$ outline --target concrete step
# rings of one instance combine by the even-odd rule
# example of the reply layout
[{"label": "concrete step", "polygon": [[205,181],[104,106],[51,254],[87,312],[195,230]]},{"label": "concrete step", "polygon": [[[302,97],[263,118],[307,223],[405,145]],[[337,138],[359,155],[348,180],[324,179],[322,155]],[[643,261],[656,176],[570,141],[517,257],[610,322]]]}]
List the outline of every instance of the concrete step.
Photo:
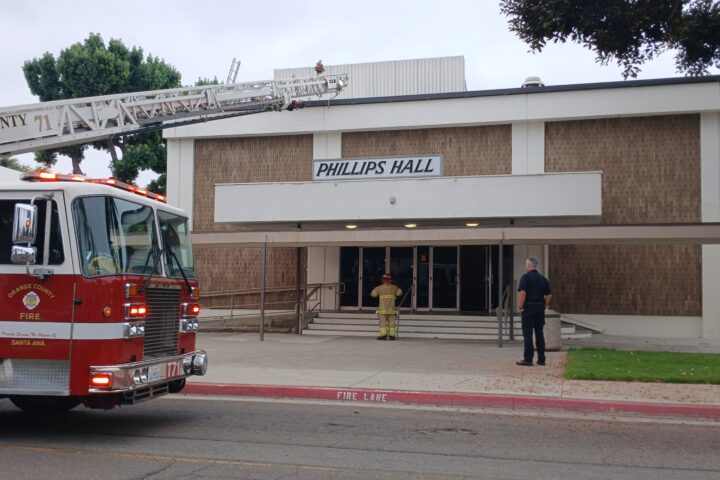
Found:
[{"label": "concrete step", "polygon": [[[476,335],[487,334],[491,335],[496,334],[498,328],[492,329],[469,328],[455,327],[444,327],[434,326],[422,327],[401,325],[400,330],[403,334],[412,333],[437,334],[443,333],[454,334],[463,334]],[[379,327],[375,326],[351,325],[344,325],[341,329],[333,325],[327,325],[309,324],[307,330],[312,331],[356,331],[373,332],[377,333]]]},{"label": "concrete step", "polygon": [[[498,325],[474,326],[469,327],[465,326],[429,325],[409,325],[401,322],[400,327],[403,332],[422,333],[456,333],[479,334],[496,334]],[[377,332],[378,328],[377,323],[371,324],[346,324],[338,325],[334,324],[312,323],[307,326],[307,330],[317,331],[321,330],[344,331],[358,331]],[[561,335],[568,335],[575,334],[575,330],[569,327],[561,327]],[[520,335],[523,333],[519,327],[514,330],[516,334]],[[586,337],[577,337],[581,339]]]},{"label": "concrete step", "polygon": [[[432,338],[455,339],[484,340],[497,340],[497,334],[471,334],[449,333],[416,333],[401,331],[398,338]],[[376,337],[378,334],[377,330],[372,332],[360,331],[336,330],[303,330],[303,335],[334,336],[347,336],[370,337]],[[509,340],[506,334],[503,340]],[[517,336],[516,339],[521,339],[521,336]]]},{"label": "concrete step", "polygon": [[[401,311],[399,316],[404,319],[439,321],[487,321],[498,318],[494,315],[471,315],[451,314],[429,313],[408,313]],[[373,312],[344,312],[319,312],[316,318],[347,319],[377,319],[377,315]]]},{"label": "concrete step", "polygon": [[[448,320],[436,321],[432,319],[409,319],[401,316],[400,321],[402,325],[413,326],[431,326],[454,327],[481,328],[494,325],[497,329],[497,320],[485,321],[472,321]],[[377,318],[338,319],[332,318],[315,318],[312,324],[333,325],[339,326],[344,325],[350,326],[353,325],[370,325],[377,326],[378,322]],[[520,321],[515,321],[516,328],[520,328]]]},{"label": "concrete step", "polygon": [[[497,340],[497,318],[492,316],[467,316],[454,314],[450,315],[420,314],[400,314],[400,336],[420,338],[441,338],[491,340]],[[322,312],[302,332],[307,335],[359,336],[372,337],[378,335],[378,324],[377,317],[374,313],[362,312]],[[579,332],[573,324],[562,322],[561,327],[561,338],[588,338],[592,332],[586,331]],[[515,316],[513,324],[514,334],[517,340],[522,338],[522,331],[520,318]],[[504,338],[510,337],[505,329]]]}]

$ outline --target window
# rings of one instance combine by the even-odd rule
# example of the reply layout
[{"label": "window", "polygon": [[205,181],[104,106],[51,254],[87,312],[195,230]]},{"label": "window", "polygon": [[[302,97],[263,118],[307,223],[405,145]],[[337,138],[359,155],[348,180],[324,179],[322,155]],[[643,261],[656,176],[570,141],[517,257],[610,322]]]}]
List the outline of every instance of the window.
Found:
[{"label": "window", "polygon": [[[31,204],[29,199],[2,199],[0,203],[0,264],[11,264],[12,234],[14,207],[16,203]],[[55,200],[51,201],[52,209],[50,232],[49,265],[58,265],[64,263],[64,254],[62,236],[60,229],[58,206]],[[35,202],[38,208],[36,242],[34,246],[37,248],[36,265],[45,264],[44,254],[45,238],[45,230],[47,202],[44,198]]]},{"label": "window", "polygon": [[194,269],[193,257],[187,218],[159,210],[158,215],[159,225],[161,230],[163,247],[169,255],[164,255],[165,269],[169,277],[181,277],[183,273],[189,278],[195,278],[196,276]]},{"label": "window", "polygon": [[102,196],[78,198],[73,205],[73,211],[76,223],[82,270],[86,276],[112,275],[129,273],[134,274],[159,274],[157,238],[152,208],[117,198]]}]

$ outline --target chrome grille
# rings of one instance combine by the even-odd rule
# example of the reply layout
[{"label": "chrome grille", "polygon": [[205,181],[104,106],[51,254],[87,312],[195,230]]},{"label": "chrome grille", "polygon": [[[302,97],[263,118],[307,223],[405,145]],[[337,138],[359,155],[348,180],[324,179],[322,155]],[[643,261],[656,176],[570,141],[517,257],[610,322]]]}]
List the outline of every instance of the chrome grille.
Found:
[{"label": "chrome grille", "polygon": [[153,287],[147,289],[147,302],[148,312],[145,322],[145,332],[144,357],[162,357],[177,354],[179,327],[180,290],[176,288],[161,288]]}]

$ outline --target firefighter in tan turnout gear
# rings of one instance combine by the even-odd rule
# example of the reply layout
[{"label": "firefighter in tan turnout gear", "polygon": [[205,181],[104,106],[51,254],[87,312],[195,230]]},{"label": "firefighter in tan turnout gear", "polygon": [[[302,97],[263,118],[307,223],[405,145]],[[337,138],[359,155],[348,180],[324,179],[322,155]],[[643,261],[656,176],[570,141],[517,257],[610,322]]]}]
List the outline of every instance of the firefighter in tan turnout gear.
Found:
[{"label": "firefighter in tan turnout gear", "polygon": [[380,326],[378,340],[395,340],[396,336],[396,327],[395,322],[398,311],[396,307],[396,298],[402,295],[402,290],[397,286],[392,283],[392,279],[390,273],[385,273],[382,278],[382,284],[374,288],[370,294],[374,299],[380,297],[377,312]]}]

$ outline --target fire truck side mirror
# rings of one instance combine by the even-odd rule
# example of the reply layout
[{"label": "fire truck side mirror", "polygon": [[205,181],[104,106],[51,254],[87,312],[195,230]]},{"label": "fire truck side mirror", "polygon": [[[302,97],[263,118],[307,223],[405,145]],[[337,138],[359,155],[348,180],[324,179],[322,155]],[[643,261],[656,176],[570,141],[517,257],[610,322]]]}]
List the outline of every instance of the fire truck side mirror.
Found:
[{"label": "fire truck side mirror", "polygon": [[26,243],[29,246],[35,243],[37,226],[37,208],[35,205],[23,204],[15,204],[13,227],[13,235],[12,240],[14,244]]},{"label": "fire truck side mirror", "polygon": [[31,265],[36,263],[36,256],[37,251],[36,247],[32,247],[20,246],[16,245],[12,247],[11,254],[11,259],[12,263],[16,264]]}]

